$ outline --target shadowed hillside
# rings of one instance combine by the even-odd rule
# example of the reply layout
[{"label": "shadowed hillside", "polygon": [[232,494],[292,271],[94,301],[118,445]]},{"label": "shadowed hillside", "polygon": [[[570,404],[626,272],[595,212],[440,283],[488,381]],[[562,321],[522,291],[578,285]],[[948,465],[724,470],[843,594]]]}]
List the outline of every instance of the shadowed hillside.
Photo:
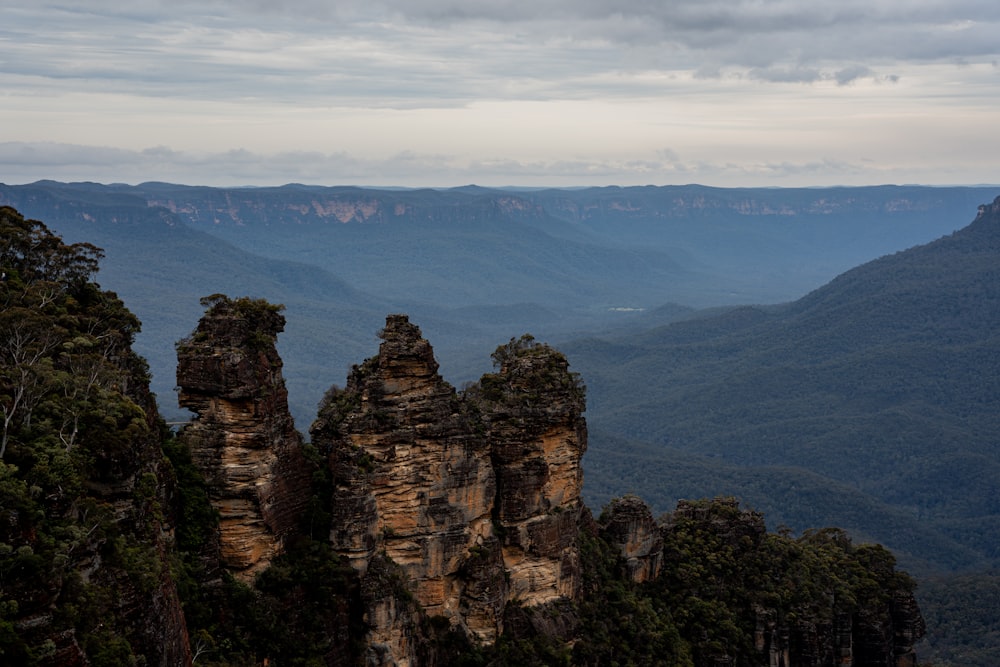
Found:
[{"label": "shadowed hillside", "polygon": [[497,339],[529,333],[552,340],[633,325],[637,321],[663,323],[685,316],[691,308],[741,303],[781,301],[797,297],[860,262],[953,232],[964,213],[986,197],[980,188],[931,188],[721,189],[693,186],[528,191],[508,191],[471,187],[448,190],[390,190],[292,185],[275,188],[227,189],[148,183],[139,186],[44,182],[0,188],[0,201],[45,221],[71,241],[91,241],[108,250],[100,281],[123,296],[146,325],[135,346],[148,358],[164,415],[176,415],[171,347],[197,315],[199,298],[214,293],[244,293],[287,305],[289,335],[282,341],[292,409],[303,429],[325,388],[324,367],[347,369],[379,327],[382,312],[403,311],[417,318],[446,358],[445,376],[459,386],[487,370],[481,363]]},{"label": "shadowed hillside", "polygon": [[[709,457],[722,464],[762,470],[784,468],[781,477],[811,472],[935,529],[978,554],[929,556],[941,567],[960,567],[996,557],[995,547],[983,548],[981,539],[949,524],[953,518],[996,517],[1000,466],[994,446],[1000,429],[1000,336],[1000,218],[993,203],[966,229],[927,245],[880,259],[848,272],[796,302],[781,306],[737,308],[608,340],[579,341],[567,347],[591,386],[593,427],[644,443],[628,449],[651,456],[659,449]],[[764,502],[793,527],[802,528],[802,513],[786,498]],[[812,516],[878,535],[868,513],[852,522],[835,515]],[[671,485],[661,483],[656,490],[634,485],[662,508],[673,504]],[[591,458],[590,465],[605,473],[625,463],[608,454]],[[752,492],[755,503],[763,492]]]},{"label": "shadowed hillside", "polygon": [[[731,493],[766,514],[773,525],[786,524],[796,530],[839,524],[858,536],[888,544],[910,570],[925,574],[994,570],[1000,562],[1000,332],[1000,199],[982,208],[971,225],[937,241],[864,264],[792,304],[764,307],[741,307],[615,337],[581,340],[562,346],[589,383],[592,435],[587,461],[589,501],[595,504],[628,490],[646,498],[659,510],[669,510],[679,498]],[[997,656],[984,648],[997,631],[996,621],[950,590],[951,582],[968,593],[978,585],[995,586],[995,575],[966,575],[959,579],[934,577],[927,587],[930,653],[946,664],[993,665]],[[961,626],[962,653],[948,640]]]}]

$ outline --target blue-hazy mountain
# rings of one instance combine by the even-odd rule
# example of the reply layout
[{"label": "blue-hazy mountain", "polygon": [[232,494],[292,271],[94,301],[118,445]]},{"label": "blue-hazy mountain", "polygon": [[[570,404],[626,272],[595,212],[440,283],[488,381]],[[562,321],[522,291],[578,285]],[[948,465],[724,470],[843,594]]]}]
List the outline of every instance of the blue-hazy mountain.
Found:
[{"label": "blue-hazy mountain", "polygon": [[[924,553],[936,569],[1000,563],[1000,450],[1000,203],[984,207],[973,224],[943,239],[861,265],[796,301],[784,305],[738,307],[670,324],[562,345],[587,380],[591,397],[590,422],[596,431],[615,435],[596,438],[589,464],[609,479],[598,484],[607,493],[616,492],[614,478],[629,480],[630,488],[665,510],[681,496],[736,492],[774,518],[799,529],[819,524],[839,525],[876,538],[904,554]],[[935,552],[926,554],[927,528],[938,532]],[[851,500],[814,502],[819,488],[825,497]],[[711,463],[711,475],[691,472]]]},{"label": "blue-hazy mountain", "polygon": [[99,281],[121,294],[146,325],[136,348],[151,361],[155,390],[167,415],[173,408],[173,342],[187,334],[200,311],[199,297],[214,293],[247,294],[287,305],[288,328],[281,340],[294,412],[304,428],[325,388],[344,379],[348,365],[373,352],[377,331],[386,311],[406,311],[437,344],[447,377],[458,385],[482,373],[481,362],[497,344],[525,332],[550,340],[626,324],[640,317],[667,321],[693,308],[795,299],[857,263],[953,232],[956,221],[988,197],[981,188],[712,189],[699,186],[526,191],[504,191],[473,187],[444,190],[378,190],[349,187],[207,188],[150,183],[139,186],[44,182],[21,186],[0,185],[0,201],[48,224],[70,241],[87,240],[107,250]]},{"label": "blue-hazy mountain", "polygon": [[[921,575],[982,571],[1000,566],[1000,422],[998,206],[987,206],[973,224],[956,232],[996,189],[903,187],[803,189],[716,189],[697,186],[508,191],[471,187],[440,191],[309,187],[222,189],[151,183],[138,186],[44,183],[0,187],[0,201],[43,221],[70,241],[88,241],[107,250],[98,281],[119,293],[145,324],[135,348],[149,359],[164,414],[173,414],[174,341],[188,334],[201,313],[200,297],[214,293],[254,296],[285,304],[288,324],[279,341],[298,428],[305,429],[325,388],[345,378],[348,365],[373,354],[386,311],[407,312],[434,343],[445,376],[457,385],[477,377],[494,346],[526,332],[558,344],[589,386],[590,451],[586,458],[588,504],[596,508],[612,496],[635,491],[660,510],[672,509],[677,498],[730,494],[796,530],[834,524],[893,548],[906,568]],[[929,580],[930,614],[964,605],[945,594],[956,578]],[[964,590],[997,580],[979,574],[961,579]],[[935,623],[950,627],[956,617],[942,611]]]},{"label": "blue-hazy mountain", "polygon": [[560,345],[589,383],[591,440],[587,460],[589,502],[598,505],[623,492],[635,492],[666,512],[680,499],[732,494],[764,512],[773,525],[786,524],[795,530],[832,525],[846,527],[853,535],[888,545],[910,571],[923,575],[921,596],[930,632],[920,655],[948,664],[991,665],[1000,657],[992,641],[1000,631],[995,609],[1000,545],[1000,201],[983,207],[972,224],[937,241],[865,263],[792,303],[772,306],[747,306],[703,311],[671,324],[642,326]]}]

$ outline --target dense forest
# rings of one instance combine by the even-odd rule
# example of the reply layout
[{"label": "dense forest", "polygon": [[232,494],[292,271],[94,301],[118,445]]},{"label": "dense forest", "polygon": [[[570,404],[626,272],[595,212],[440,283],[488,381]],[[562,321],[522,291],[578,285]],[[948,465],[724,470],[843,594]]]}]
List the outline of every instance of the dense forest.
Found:
[{"label": "dense forest", "polygon": [[0,209],[0,262],[4,275],[0,290],[0,413],[3,419],[0,449],[0,650],[5,664],[57,664],[80,651],[95,664],[127,664],[143,655],[154,665],[162,656],[183,661],[184,649],[176,636],[159,646],[159,624],[176,629],[180,624],[158,613],[138,614],[139,610],[176,598],[170,572],[164,523],[171,510],[165,482],[172,477],[160,445],[166,433],[150,393],[147,364],[130,349],[140,324],[115,294],[102,290],[91,280],[102,252],[89,244],[66,245],[41,222],[26,220],[9,207]]},{"label": "dense forest", "polygon": [[[11,665],[116,665],[159,664],[270,665],[356,664],[365,654],[363,604],[373,592],[328,548],[331,470],[310,444],[302,451],[312,470],[312,502],[286,552],[248,584],[219,569],[210,546],[220,518],[210,502],[210,488],[182,442],[166,428],[148,391],[148,367],[130,348],[140,323],[118,298],[92,281],[102,252],[86,243],[66,244],[42,223],[0,207],[0,261],[2,265],[0,397],[4,418],[0,462],[0,656]],[[766,646],[784,646],[796,659],[786,664],[837,664],[844,649],[866,664],[912,664],[911,643],[924,632],[912,598],[914,579],[896,570],[893,555],[881,546],[855,543],[843,531],[767,532],[762,516],[724,498],[683,503],[656,523],[660,575],[641,583],[631,576],[613,529],[619,512],[639,501],[626,497],[609,503],[600,517],[581,522],[579,538],[584,595],[540,614],[513,604],[507,613],[505,634],[492,645],[477,644],[432,616],[414,631],[424,664],[569,664],[756,665],[787,659],[764,652]],[[407,585],[389,561],[375,576],[382,592],[412,605]],[[274,335],[257,332],[254,344],[274,346]]]}]

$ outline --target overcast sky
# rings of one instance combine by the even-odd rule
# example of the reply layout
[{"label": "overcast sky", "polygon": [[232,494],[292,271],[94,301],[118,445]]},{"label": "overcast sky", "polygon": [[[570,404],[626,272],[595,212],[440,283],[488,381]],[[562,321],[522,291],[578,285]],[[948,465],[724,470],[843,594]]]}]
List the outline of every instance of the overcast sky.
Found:
[{"label": "overcast sky", "polygon": [[0,5],[0,182],[24,183],[43,178],[135,183],[150,180],[212,185],[347,184],[421,186],[488,185],[560,186],[700,183],[721,186],[778,186],[899,183],[954,184],[1000,183],[1000,3],[995,0],[405,0],[65,0],[1,0]]}]

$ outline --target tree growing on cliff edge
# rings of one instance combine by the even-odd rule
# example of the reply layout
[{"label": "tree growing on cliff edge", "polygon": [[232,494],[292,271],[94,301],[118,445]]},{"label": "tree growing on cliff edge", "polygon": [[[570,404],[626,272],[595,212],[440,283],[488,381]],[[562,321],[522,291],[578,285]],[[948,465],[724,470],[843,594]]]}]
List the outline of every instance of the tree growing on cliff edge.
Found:
[{"label": "tree growing on cliff edge", "polygon": [[164,656],[185,660],[186,642],[179,632],[156,647],[149,630],[152,618],[138,618],[128,612],[129,605],[148,605],[172,597],[160,540],[164,511],[162,455],[146,363],[130,349],[140,323],[117,297],[90,281],[102,252],[89,244],[66,245],[40,221],[27,220],[11,208],[0,208],[0,260],[5,278],[0,283],[0,583],[0,656],[5,664],[66,663],[85,658],[93,665]]}]

